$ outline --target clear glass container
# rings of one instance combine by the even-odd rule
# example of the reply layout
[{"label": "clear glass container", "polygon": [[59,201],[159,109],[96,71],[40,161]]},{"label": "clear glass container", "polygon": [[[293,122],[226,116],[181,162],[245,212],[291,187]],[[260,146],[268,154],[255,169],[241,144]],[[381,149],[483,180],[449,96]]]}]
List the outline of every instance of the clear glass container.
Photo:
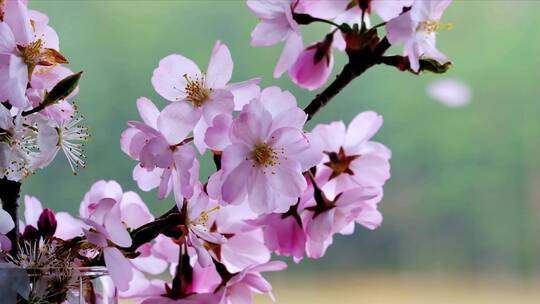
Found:
[{"label": "clear glass container", "polygon": [[30,285],[30,294],[29,303],[35,303],[66,304],[118,304],[118,293],[105,267],[97,266],[95,267],[83,267],[72,269],[68,271],[64,270],[53,273],[45,274],[39,270],[27,270],[29,275]]}]

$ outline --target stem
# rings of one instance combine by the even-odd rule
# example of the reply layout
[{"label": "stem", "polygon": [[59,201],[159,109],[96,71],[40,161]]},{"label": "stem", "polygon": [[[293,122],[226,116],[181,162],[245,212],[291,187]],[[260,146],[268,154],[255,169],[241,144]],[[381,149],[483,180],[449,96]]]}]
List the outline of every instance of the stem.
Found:
[{"label": "stem", "polygon": [[7,234],[12,244],[12,248],[11,253],[13,255],[17,254],[18,245],[19,241],[19,228],[18,211],[19,207],[18,200],[20,193],[21,183],[8,180],[7,178],[2,178],[0,181],[0,199],[2,202],[2,206],[5,211],[11,216],[15,225],[14,229]]},{"label": "stem", "polygon": [[180,245],[179,246],[179,257],[178,264],[177,266],[175,275],[172,282],[172,292],[175,293],[179,293],[174,295],[175,297],[180,298],[181,294],[183,290],[182,288],[183,286],[182,281],[183,261],[184,257],[183,244],[182,244]]},{"label": "stem", "polygon": [[353,51],[349,54],[349,61],[337,77],[322,93],[317,95],[303,111],[308,115],[308,121],[312,119],[315,114],[323,107],[327,105],[336,95],[356,78],[361,75],[373,66],[381,62],[381,58],[391,45],[385,37],[379,43],[373,50],[362,50],[357,52]]}]

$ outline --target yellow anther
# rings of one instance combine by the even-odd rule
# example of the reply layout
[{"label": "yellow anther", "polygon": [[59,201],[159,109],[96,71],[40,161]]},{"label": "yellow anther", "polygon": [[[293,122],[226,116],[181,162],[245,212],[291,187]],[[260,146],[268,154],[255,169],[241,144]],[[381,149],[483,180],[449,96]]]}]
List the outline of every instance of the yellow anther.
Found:
[{"label": "yellow anther", "polygon": [[257,166],[264,166],[266,167],[271,166],[275,166],[277,163],[279,158],[277,154],[272,147],[265,143],[256,144],[252,152],[252,158]]},{"label": "yellow anther", "polygon": [[187,83],[185,89],[185,93],[187,94],[186,99],[191,102],[195,107],[199,107],[203,105],[205,101],[207,101],[212,93],[212,89],[206,87],[205,80],[205,76],[203,75],[199,78],[191,78],[189,75],[185,74],[183,76]]},{"label": "yellow anther", "polygon": [[418,24],[417,31],[420,32],[422,31],[427,33],[430,34],[442,29],[450,30],[454,28],[452,23],[442,23],[438,21],[430,20],[426,21],[423,21]]}]

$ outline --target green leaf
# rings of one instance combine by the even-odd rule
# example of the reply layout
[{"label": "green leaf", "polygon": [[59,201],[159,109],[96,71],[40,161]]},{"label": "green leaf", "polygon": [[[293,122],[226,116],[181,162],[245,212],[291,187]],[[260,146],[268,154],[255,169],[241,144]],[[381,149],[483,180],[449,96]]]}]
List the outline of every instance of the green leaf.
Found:
[{"label": "green leaf", "polygon": [[57,83],[51,91],[47,93],[45,98],[43,102],[44,106],[47,106],[56,103],[61,100],[67,97],[74,91],[78,84],[83,72],[81,72],[68,76]]},{"label": "green leaf", "polygon": [[427,58],[425,59],[421,59],[420,62],[420,71],[424,71],[431,72],[437,74],[442,74],[447,72],[453,66],[451,62],[447,62],[442,64],[437,61],[437,60]]}]

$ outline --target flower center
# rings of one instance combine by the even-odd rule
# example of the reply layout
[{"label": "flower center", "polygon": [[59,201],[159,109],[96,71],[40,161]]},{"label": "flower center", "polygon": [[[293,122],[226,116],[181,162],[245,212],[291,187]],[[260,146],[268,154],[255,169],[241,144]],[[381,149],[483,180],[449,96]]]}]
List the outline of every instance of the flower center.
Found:
[{"label": "flower center", "polygon": [[278,162],[278,155],[271,146],[265,143],[256,144],[252,152],[252,158],[257,166],[262,166],[266,167],[271,166],[275,166]]},{"label": "flower center", "polygon": [[344,173],[346,173],[350,175],[354,175],[354,172],[350,168],[350,164],[356,159],[361,157],[361,155],[355,155],[347,156],[342,146],[338,153],[332,152],[323,152],[329,156],[329,161],[323,164],[333,170],[332,174],[329,179],[332,179]]},{"label": "flower center", "polygon": [[441,29],[445,29],[450,30],[453,28],[453,24],[449,23],[442,23],[438,21],[430,20],[426,21],[423,21],[419,23],[417,28],[417,32],[426,32],[427,34],[431,34]]},{"label": "flower center", "polygon": [[41,39],[37,39],[37,40],[23,47],[19,48],[24,61],[27,64],[35,64],[39,62],[42,56],[43,42]]},{"label": "flower center", "polygon": [[216,211],[220,209],[220,206],[217,206],[209,210],[201,212],[201,213],[197,219],[191,222],[191,224],[196,224],[204,226],[207,226],[209,219],[209,213]]},{"label": "flower center", "polygon": [[204,102],[208,100],[212,92],[212,88],[206,88],[205,83],[205,78],[203,74],[200,78],[191,78],[189,75],[185,74],[183,76],[187,82],[185,89],[187,95],[186,99],[190,101],[196,107],[202,106]]}]

